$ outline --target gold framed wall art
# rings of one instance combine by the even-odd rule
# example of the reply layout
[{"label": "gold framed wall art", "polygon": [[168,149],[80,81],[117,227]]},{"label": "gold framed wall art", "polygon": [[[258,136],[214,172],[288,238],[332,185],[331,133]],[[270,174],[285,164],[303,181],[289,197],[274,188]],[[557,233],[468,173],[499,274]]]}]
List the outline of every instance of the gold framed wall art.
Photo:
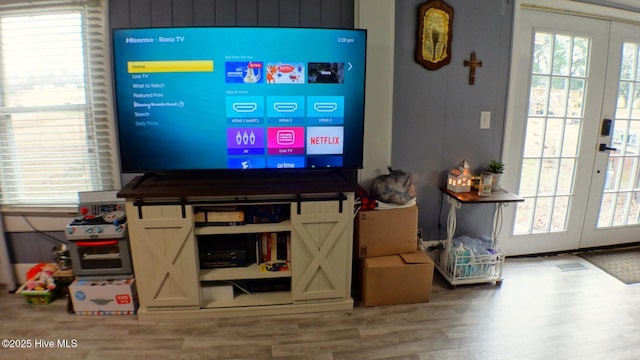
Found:
[{"label": "gold framed wall art", "polygon": [[418,11],[419,16],[416,52],[416,61],[429,70],[436,70],[450,63],[451,56],[452,29],[454,10],[442,0],[431,0],[419,6]]}]

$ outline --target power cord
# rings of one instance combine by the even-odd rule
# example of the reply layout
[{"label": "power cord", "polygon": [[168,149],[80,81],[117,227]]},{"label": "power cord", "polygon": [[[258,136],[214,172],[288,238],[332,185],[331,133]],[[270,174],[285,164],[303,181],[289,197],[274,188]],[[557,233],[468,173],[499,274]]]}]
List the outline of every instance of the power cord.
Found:
[{"label": "power cord", "polygon": [[38,234],[43,236],[54,241],[59,244],[66,244],[66,242],[55,237],[51,235],[36,228],[29,220],[25,215],[22,215],[23,220],[25,221],[32,230]]}]

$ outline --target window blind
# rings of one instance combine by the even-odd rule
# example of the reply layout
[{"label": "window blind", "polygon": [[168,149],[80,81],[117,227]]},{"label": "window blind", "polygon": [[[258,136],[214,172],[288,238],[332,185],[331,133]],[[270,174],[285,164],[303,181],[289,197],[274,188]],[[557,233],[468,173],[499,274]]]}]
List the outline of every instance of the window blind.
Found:
[{"label": "window blind", "polygon": [[111,83],[106,0],[44,1],[11,1],[0,5],[0,201],[1,205],[52,206],[67,206],[77,204],[77,193],[81,191],[113,190],[119,187],[119,172],[117,167]]}]

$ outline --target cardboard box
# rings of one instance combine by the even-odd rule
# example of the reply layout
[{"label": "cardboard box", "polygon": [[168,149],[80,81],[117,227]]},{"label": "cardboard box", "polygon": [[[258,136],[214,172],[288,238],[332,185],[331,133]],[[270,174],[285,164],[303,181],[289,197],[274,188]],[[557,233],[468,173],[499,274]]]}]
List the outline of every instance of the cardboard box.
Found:
[{"label": "cardboard box", "polygon": [[421,251],[413,253],[388,256],[362,259],[362,300],[364,306],[370,306],[385,305],[418,303],[430,301],[434,270],[434,263],[426,253]]},{"label": "cardboard box", "polygon": [[122,314],[124,315],[135,314],[137,307],[137,294],[134,279],[102,280],[80,280],[76,279],[69,287],[69,293],[71,297],[75,313],[83,315],[107,315]]},{"label": "cardboard box", "polygon": [[356,232],[356,246],[355,253],[360,259],[374,257],[417,252],[418,210],[417,206],[393,209],[361,211],[358,214],[355,226]]}]

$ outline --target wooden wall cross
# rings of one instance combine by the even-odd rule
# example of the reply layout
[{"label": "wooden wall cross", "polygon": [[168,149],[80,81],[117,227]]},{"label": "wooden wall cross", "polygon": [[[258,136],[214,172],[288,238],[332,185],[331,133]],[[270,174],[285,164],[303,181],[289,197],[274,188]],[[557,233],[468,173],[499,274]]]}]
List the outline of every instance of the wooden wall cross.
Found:
[{"label": "wooden wall cross", "polygon": [[482,61],[476,60],[476,53],[474,50],[470,55],[470,60],[464,60],[464,67],[469,66],[470,68],[469,79],[469,83],[470,85],[474,85],[475,81],[475,75],[476,67],[482,67]]}]

